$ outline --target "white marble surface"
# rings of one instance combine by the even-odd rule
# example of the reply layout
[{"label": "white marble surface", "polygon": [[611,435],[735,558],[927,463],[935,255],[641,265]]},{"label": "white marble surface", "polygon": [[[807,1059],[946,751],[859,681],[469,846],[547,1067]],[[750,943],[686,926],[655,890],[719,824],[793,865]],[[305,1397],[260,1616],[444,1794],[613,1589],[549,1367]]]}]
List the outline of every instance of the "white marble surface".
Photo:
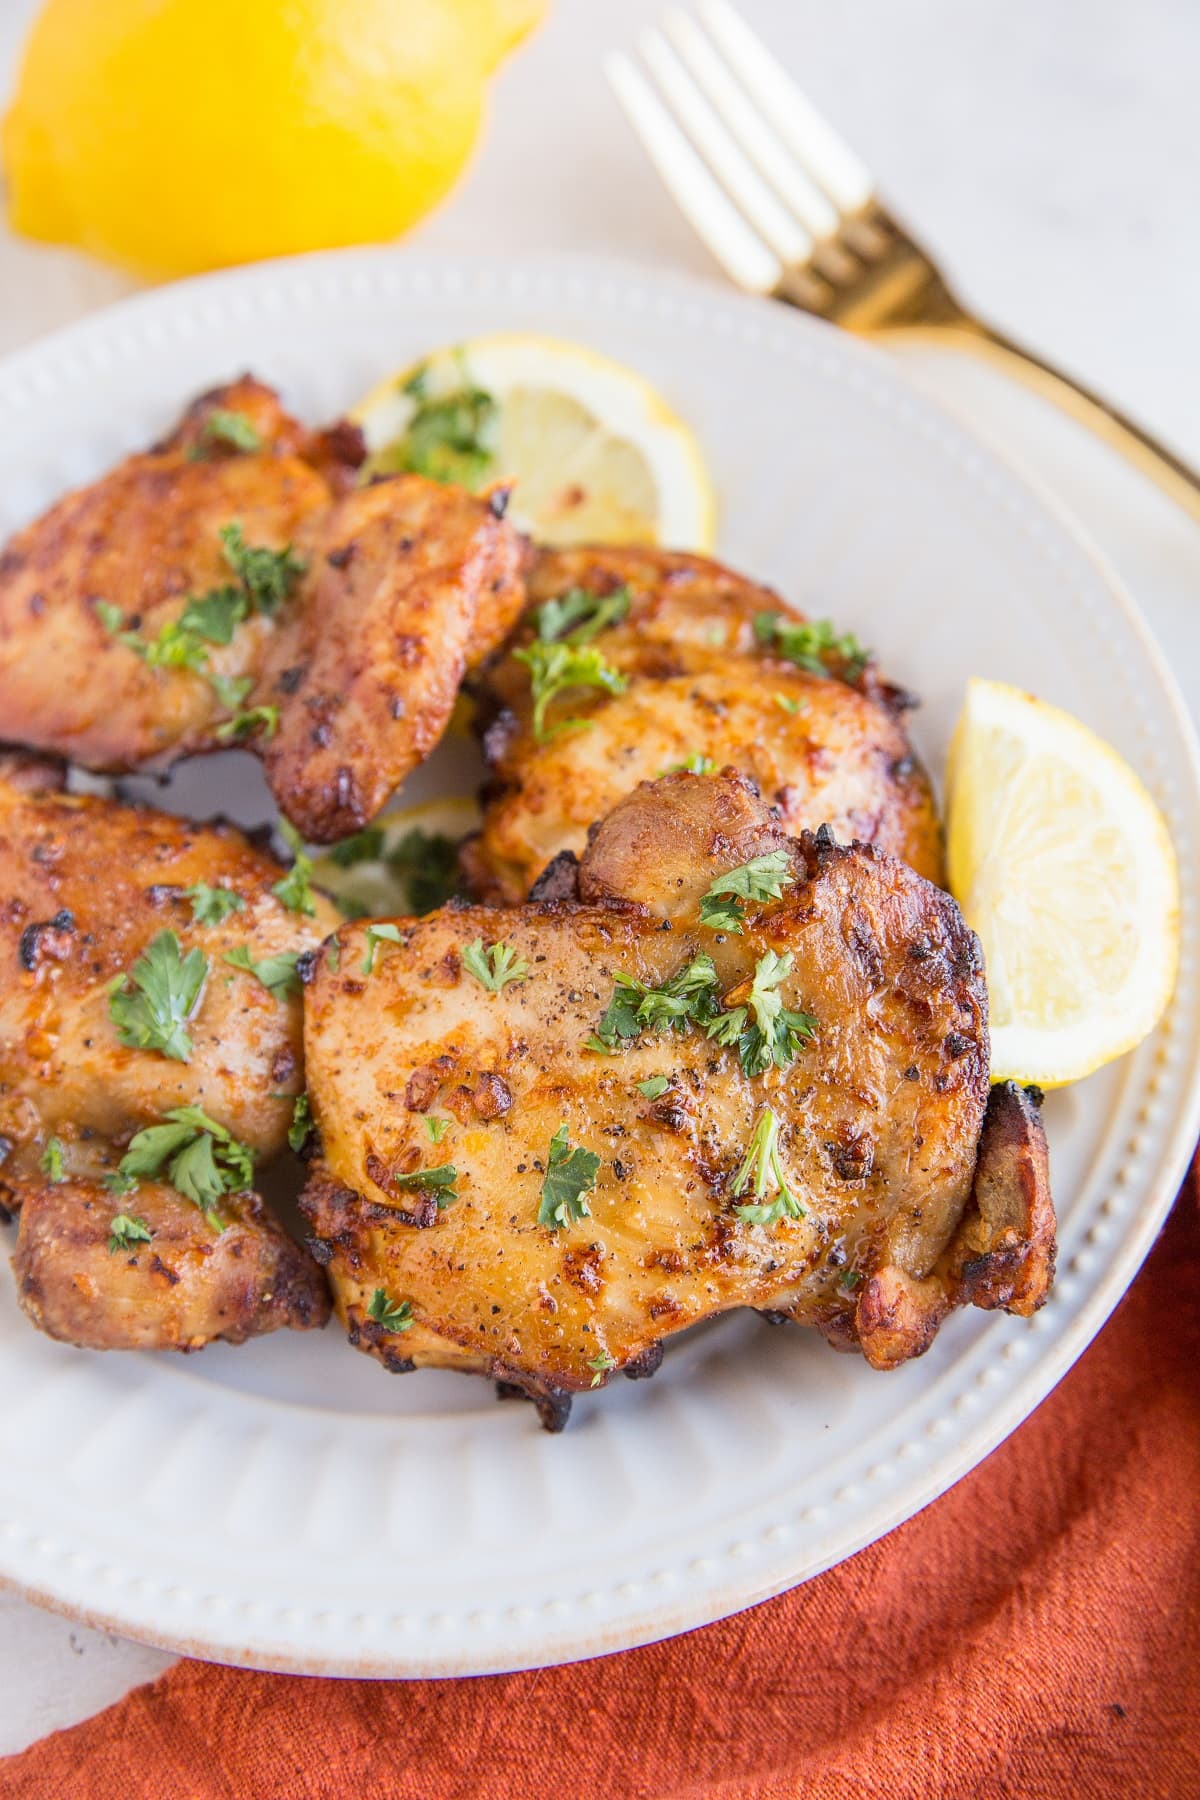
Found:
[{"label": "white marble surface", "polygon": [[[744,10],[877,168],[893,201],[937,248],[966,291],[1001,323],[1104,388],[1200,462],[1200,216],[1195,205],[1195,72],[1200,63],[1200,9],[1190,0],[973,0],[740,0]],[[433,248],[604,249],[649,263],[710,273],[710,263],[647,171],[598,72],[603,49],[628,44],[659,9],[648,0],[559,0],[551,21],[497,82],[492,123],[471,172],[451,201],[410,240]],[[911,372],[1056,490],[1090,527],[1150,615],[1193,704],[1200,712],[1200,534],[1073,428],[973,366],[926,355],[911,361]],[[97,1710],[171,1660],[0,1595],[0,1753]],[[19,243],[0,229],[0,350],[16,346],[129,290],[125,278],[66,253]],[[6,93],[33,0],[0,0],[0,94]]]}]

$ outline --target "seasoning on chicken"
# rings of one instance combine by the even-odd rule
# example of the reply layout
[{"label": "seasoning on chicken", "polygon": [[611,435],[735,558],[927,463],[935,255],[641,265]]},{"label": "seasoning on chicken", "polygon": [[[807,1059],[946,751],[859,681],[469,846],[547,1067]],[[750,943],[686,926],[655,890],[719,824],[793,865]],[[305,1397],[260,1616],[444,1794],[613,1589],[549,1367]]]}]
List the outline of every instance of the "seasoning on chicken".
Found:
[{"label": "seasoning on chicken", "polygon": [[441,736],[465,669],[501,640],[521,606],[524,543],[503,520],[503,495],[490,503],[411,475],[355,487],[364,448],[357,428],[345,422],[313,434],[284,412],[274,392],[247,376],[196,401],[166,441],[123,462],[91,486],[65,496],[0,550],[0,712],[6,738],[106,773],[168,766],[182,756],[239,743],[261,755],[281,808],[309,840],[328,841],[362,828]]},{"label": "seasoning on chicken", "polygon": [[1003,1089],[989,1111],[986,993],[979,947],[952,899],[901,862],[864,845],[838,846],[827,829],[792,840],[746,779],[729,769],[716,776],[674,775],[640,787],[597,829],[577,870],[566,856],[555,867],[552,898],[513,909],[451,905],[425,918],[347,925],[318,952],[305,1004],[307,1080],[320,1143],[302,1203],[351,1339],[393,1369],[442,1365],[489,1374],[536,1397],[546,1423],[561,1425],[572,1394],[624,1373],[651,1373],[671,1333],[742,1305],[811,1325],[885,1369],[925,1349],[948,1309],[969,1302],[1029,1313],[1043,1300],[1052,1271],[1053,1231],[1044,1142],[1033,1105]]},{"label": "seasoning on chicken", "polygon": [[792,834],[828,823],[838,840],[871,842],[940,882],[941,838],[930,787],[907,738],[902,717],[908,698],[886,684],[855,638],[787,611],[774,593],[702,558],[640,549],[591,549],[541,553],[529,577],[530,610],[509,647],[486,667],[477,684],[490,777],[482,830],[463,852],[473,887],[482,898],[516,904],[548,862],[565,849],[581,855],[589,828],[640,782],[680,768],[698,772],[733,765],[752,777]]},{"label": "seasoning on chicken", "polygon": [[295,964],[337,921],[333,907],[309,887],[305,861],[288,870],[229,826],[198,826],[158,812],[65,793],[53,768],[8,759],[0,774],[0,1201],[21,1214],[15,1263],[22,1306],[44,1330],[86,1347],[194,1348],[218,1336],[234,1341],[278,1327],[321,1325],[329,1301],[320,1271],[269,1215],[253,1190],[254,1168],[286,1143],[303,1087],[300,985]]}]

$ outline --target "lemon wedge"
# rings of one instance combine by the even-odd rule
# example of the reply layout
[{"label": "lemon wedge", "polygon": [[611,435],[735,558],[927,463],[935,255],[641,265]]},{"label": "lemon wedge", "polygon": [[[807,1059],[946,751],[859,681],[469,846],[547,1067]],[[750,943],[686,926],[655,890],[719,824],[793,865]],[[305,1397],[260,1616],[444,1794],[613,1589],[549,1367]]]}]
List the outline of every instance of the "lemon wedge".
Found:
[{"label": "lemon wedge", "polygon": [[365,432],[369,450],[368,473],[409,469],[479,491],[501,481],[514,483],[509,517],[544,545],[641,544],[702,552],[712,549],[716,504],[702,454],[693,436],[658,393],[637,372],[583,347],[534,334],[499,333],[440,350],[379,384],[352,413]]},{"label": "lemon wedge", "polygon": [[363,832],[314,854],[313,879],[351,916],[417,915],[433,909],[456,890],[456,850],[463,839],[478,826],[481,812],[473,799],[452,796],[383,814]]},{"label": "lemon wedge", "polygon": [[955,733],[948,768],[948,870],[951,890],[982,941],[986,957],[992,1041],[992,1077],[1054,1087],[1079,1079],[1136,1046],[1159,1022],[1173,990],[1179,955],[1178,880],[1174,853],[1162,815],[1139,779],[1114,750],[1074,717],[1003,683],[972,679]]}]

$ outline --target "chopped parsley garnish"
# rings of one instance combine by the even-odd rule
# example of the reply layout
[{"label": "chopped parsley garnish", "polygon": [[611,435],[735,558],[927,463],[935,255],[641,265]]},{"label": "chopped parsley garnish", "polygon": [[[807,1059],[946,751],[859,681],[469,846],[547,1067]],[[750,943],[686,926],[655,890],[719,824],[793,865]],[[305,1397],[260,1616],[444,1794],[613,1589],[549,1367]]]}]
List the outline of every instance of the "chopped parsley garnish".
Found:
[{"label": "chopped parsley garnish", "polygon": [[715,879],[700,902],[700,922],[714,929],[738,934],[742,932],[743,900],[763,902],[781,897],[785,888],[794,884],[795,879],[788,852],[782,848],[757,857]]},{"label": "chopped parsley garnish", "polygon": [[662,1075],[656,1075],[640,1081],[636,1084],[640,1093],[648,1100],[655,1100],[668,1090],[671,1084],[669,1078]]},{"label": "chopped parsley garnish", "polygon": [[498,992],[509,982],[523,982],[529,975],[529,965],[512,947],[501,941],[485,948],[482,939],[478,937],[462,951],[462,966],[490,992]]},{"label": "chopped parsley garnish", "polygon": [[247,1189],[253,1178],[254,1152],[197,1106],[190,1105],[168,1110],[163,1123],[141,1130],[131,1141],[116,1174],[107,1178],[106,1184],[114,1193],[128,1193],[143,1179],[164,1178],[203,1212],[213,1230],[222,1229],[214,1208],[222,1196]]},{"label": "chopped parsley garnish", "polygon": [[533,615],[538,638],[543,643],[565,641],[577,646],[584,644],[627,617],[631,602],[629,591],[622,586],[606,596],[598,596],[582,588],[577,587],[540,605]]},{"label": "chopped parsley garnish", "polygon": [[279,727],[279,711],[275,705],[262,705],[239,713],[216,728],[215,736],[222,743],[238,742],[257,733],[264,741],[273,738]]},{"label": "chopped parsley garnish", "polygon": [[67,1178],[64,1168],[64,1147],[58,1136],[49,1136],[39,1162],[39,1166],[51,1184],[57,1185],[65,1182]]},{"label": "chopped parsley garnish", "polygon": [[296,582],[306,571],[307,563],[295,554],[290,545],[279,551],[263,546],[253,546],[246,543],[241,525],[235,521],[221,528],[219,534],[226,563],[242,584],[252,608],[271,617],[291,592]]},{"label": "chopped parsley garnish", "polygon": [[347,869],[364,862],[377,861],[382,855],[385,839],[383,830],[377,826],[372,826],[332,844],[327,853],[330,859],[338,868]]},{"label": "chopped parsley garnish", "polygon": [[204,595],[190,597],[177,623],[180,630],[215,645],[226,646],[231,642],[237,626],[248,616],[250,605],[245,591],[233,585],[211,590]]},{"label": "chopped parsley garnish", "polygon": [[192,904],[192,922],[197,925],[206,926],[219,924],[232,913],[244,910],[246,904],[243,897],[229,888],[212,886],[202,883],[198,883],[183,891],[185,896]]},{"label": "chopped parsley garnish", "polygon": [[569,717],[550,727],[546,722],[546,710],[562,694],[576,689],[597,688],[611,695],[623,694],[628,684],[627,678],[608,662],[596,648],[575,646],[569,640],[548,643],[538,639],[512,654],[530,669],[533,705],[532,728],[536,742],[544,743],[565,732],[589,728],[590,721]]},{"label": "chopped parsley garnish", "polygon": [[362,965],[363,976],[369,976],[373,973],[376,951],[379,943],[384,941],[396,944],[401,943],[401,934],[399,926],[387,922],[377,925],[373,924],[368,926],[365,933],[366,951]]},{"label": "chopped parsley garnish", "polygon": [[799,697],[787,695],[781,692],[774,692],[773,697],[774,703],[784,712],[790,716],[796,716],[806,713],[811,709],[808,701]]},{"label": "chopped parsley garnish", "polygon": [[614,994],[588,1047],[611,1053],[620,1039],[632,1039],[647,1031],[655,1032],[670,1029],[682,1032],[691,1024],[706,1026],[719,1012],[716,996],[719,981],[715,967],[707,954],[701,954],[656,989],[622,972],[614,973]]},{"label": "chopped parsley garnish", "polygon": [[108,1244],[109,1255],[130,1249],[135,1243],[147,1243],[152,1240],[153,1234],[146,1222],[138,1216],[119,1211],[110,1222]]},{"label": "chopped parsley garnish", "polygon": [[461,890],[457,842],[442,834],[429,834],[419,827],[413,827],[403,835],[387,856],[388,868],[403,880],[409,907],[414,915],[421,915],[437,909]]},{"label": "chopped parsley garnish", "polygon": [[659,777],[683,772],[706,776],[714,772],[716,764],[712,758],[702,753],[694,752],[686,758],[665,767],[659,772]]},{"label": "chopped parsley garnish", "polygon": [[193,459],[203,459],[205,444],[225,446],[244,453],[258,451],[262,446],[261,434],[249,418],[235,410],[215,407],[204,421],[201,440],[191,453]]},{"label": "chopped parsley garnish", "polygon": [[284,876],[272,885],[271,891],[288,911],[314,918],[316,909],[311,886],[313,862],[304,850],[300,836],[287,821],[280,821],[280,828],[294,855],[293,863]]},{"label": "chopped parsley garnish", "polygon": [[367,1309],[369,1318],[391,1332],[400,1333],[410,1328],[413,1323],[411,1304],[408,1300],[393,1303],[383,1288],[375,1288]]},{"label": "chopped parsley garnish", "polygon": [[293,1152],[298,1153],[304,1148],[314,1128],[309,1098],[306,1092],[295,1097],[291,1122],[288,1131],[288,1143]]},{"label": "chopped parsley garnish", "polygon": [[[760,1114],[754,1128],[748,1152],[734,1179],[733,1193],[736,1198],[752,1188],[756,1201],[734,1208],[737,1216],[749,1223],[770,1225],[783,1218],[799,1219],[806,1216],[804,1208],[788,1188],[778,1151],[779,1119],[768,1105]],[[772,1189],[775,1197],[769,1200],[765,1197]]]},{"label": "chopped parsley garnish", "polygon": [[124,624],[124,614],[121,608],[110,602],[98,598],[93,604],[93,609],[103,628],[111,635],[116,635],[122,631]]},{"label": "chopped parsley garnish", "polygon": [[604,1375],[612,1371],[616,1366],[615,1359],[606,1352],[601,1351],[588,1360],[588,1367],[594,1371],[591,1386],[595,1388],[602,1385]]},{"label": "chopped parsley garnish", "polygon": [[594,1188],[602,1160],[600,1155],[580,1146],[571,1147],[568,1140],[568,1126],[564,1121],[551,1139],[538,1214],[538,1223],[555,1231],[590,1214],[585,1196]]},{"label": "chopped parsley garnish", "polygon": [[159,932],[125,976],[112,985],[109,995],[109,1012],[120,1042],[127,1047],[154,1050],[171,1059],[186,1062],[191,1055],[192,1041],[185,1028],[200,1000],[209,968],[208,958],[197,947],[182,956],[179,941],[172,930]]},{"label": "chopped parsley garnish", "polygon": [[837,635],[830,620],[801,621],[778,613],[762,612],[755,617],[754,630],[758,642],[776,655],[815,675],[824,676],[835,675],[851,684],[858,679],[869,661],[869,653],[852,633]]},{"label": "chopped parsley garnish", "polygon": [[257,961],[252,958],[248,945],[242,944],[225,953],[223,960],[228,964],[252,975],[278,1000],[301,992],[301,984],[297,968],[300,951],[281,952]]},{"label": "chopped parsley garnish", "polygon": [[425,1120],[426,1131],[432,1143],[437,1143],[441,1141],[449,1127],[449,1120],[433,1115],[426,1115]]},{"label": "chopped parsley garnish", "polygon": [[753,979],[743,1001],[722,1013],[706,1027],[708,1036],[725,1047],[737,1045],[744,1073],[750,1078],[760,1076],[773,1065],[785,1069],[816,1031],[817,1021],[813,1016],[785,1008],[778,988],[792,970],[794,958],[790,951],[781,956],[770,948],[756,963]]},{"label": "chopped parsley garnish", "polygon": [[457,1167],[450,1163],[434,1167],[418,1169],[405,1174],[393,1174],[393,1184],[402,1189],[415,1189],[428,1193],[435,1198],[439,1210],[444,1209],[458,1198],[455,1184],[457,1180]]},{"label": "chopped parsley garnish", "polygon": [[402,391],[417,403],[403,435],[376,458],[373,466],[395,472],[413,472],[442,483],[454,483],[473,490],[486,479],[494,463],[493,439],[499,410],[492,395],[472,381],[461,354],[458,359],[462,386],[435,397],[429,393],[429,366],[421,365],[405,383]]},{"label": "chopped parsley garnish", "polygon": [[859,1271],[852,1269],[846,1269],[838,1277],[837,1286],[844,1291],[853,1292],[862,1284],[863,1276]]},{"label": "chopped parsley garnish", "polygon": [[132,629],[124,629],[124,615],[118,607],[106,602],[96,602],[95,610],[106,630],[120,643],[134,652],[150,667],[186,668],[203,675],[208,663],[208,651],[203,641],[193,632],[185,630],[179,621],[170,621],[164,624],[155,638],[148,640]]}]

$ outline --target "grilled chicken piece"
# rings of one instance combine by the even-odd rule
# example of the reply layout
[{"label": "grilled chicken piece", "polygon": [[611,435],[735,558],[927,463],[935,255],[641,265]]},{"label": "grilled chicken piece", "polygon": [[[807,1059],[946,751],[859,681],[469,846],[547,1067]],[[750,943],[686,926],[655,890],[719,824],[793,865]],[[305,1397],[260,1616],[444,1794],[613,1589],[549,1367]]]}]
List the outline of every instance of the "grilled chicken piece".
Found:
[{"label": "grilled chicken piece", "polygon": [[[220,748],[223,728],[240,716],[247,746],[261,754],[282,808],[307,838],[325,841],[361,828],[441,736],[466,666],[501,640],[522,604],[523,541],[502,520],[503,496],[492,504],[411,476],[354,488],[364,449],[358,429],[344,422],[312,435],[284,412],[272,391],[248,376],[197,401],[164,444],[130,457],[93,485],[63,498],[0,551],[0,718],[8,738],[104,772],[166,766],[183,755]],[[191,665],[149,662],[112,628],[111,606],[145,647],[185,614],[187,599],[237,585],[219,532],[236,522],[247,546],[294,550],[295,561],[279,575],[287,594],[274,609],[253,606],[225,644],[193,639]],[[232,418],[250,427],[259,447],[239,450],[222,436]],[[210,678],[243,684],[244,693],[219,695]]]},{"label": "grilled chicken piece", "polygon": [[[0,1201],[23,1210],[17,1256],[23,1305],[47,1330],[91,1347],[194,1345],[216,1335],[235,1340],[278,1325],[322,1324],[329,1308],[323,1280],[310,1259],[275,1226],[251,1192],[224,1197],[215,1210],[236,1235],[217,1234],[198,1208],[161,1183],[147,1182],[118,1200],[105,1186],[134,1134],[178,1107],[195,1106],[262,1160],[283,1147],[302,1080],[301,1004],[298,996],[275,997],[253,974],[224,964],[224,954],[245,945],[253,962],[311,949],[337,920],[331,904],[317,896],[312,919],[290,911],[271,890],[285,870],[231,827],[193,825],[172,816],[61,792],[57,771],[9,759],[0,776]],[[110,995],[160,933],[173,933],[182,955],[198,948],[209,961],[203,989],[185,1028],[192,1045],[186,1061],[121,1043],[110,1010]],[[196,925],[186,890],[199,884],[232,890],[244,903],[218,923]],[[104,1265],[110,1221],[122,1212],[145,1220],[156,1234]],[[156,1325],[150,1295],[170,1288]]]},{"label": "grilled chicken piece", "polygon": [[[853,680],[809,672],[763,649],[753,627],[762,612],[793,618],[775,594],[703,558],[634,548],[541,552],[529,581],[531,610],[578,589],[605,597],[623,588],[631,600],[625,617],[587,641],[629,684],[615,697],[596,687],[565,690],[547,711],[548,742],[533,737],[530,670],[513,655],[535,635],[530,615],[507,650],[486,668],[477,687],[491,779],[481,833],[464,848],[472,888],[485,900],[516,904],[539,873],[561,850],[581,854],[590,828],[639,783],[702,756],[711,767],[737,766],[755,781],[793,835],[828,822],[838,839],[871,842],[935,881],[942,879],[940,834],[929,783],[912,752],[902,720],[906,697],[886,685],[871,662],[859,667],[831,657],[828,666]],[[586,720],[587,730],[558,730],[568,718]]]},{"label": "grilled chicken piece", "polygon": [[[561,1424],[570,1394],[615,1371],[650,1373],[670,1333],[742,1305],[810,1324],[884,1368],[925,1348],[945,1311],[968,1300],[1029,1310],[1044,1294],[1053,1234],[1041,1133],[1031,1108],[995,1138],[989,1125],[986,997],[979,944],[947,894],[872,846],[838,846],[827,831],[791,840],[748,782],[730,769],[715,778],[679,774],[641,787],[599,827],[576,873],[577,896],[509,910],[452,905],[419,921],[398,920],[396,944],[346,925],[317,956],[305,1006],[306,1077],[322,1144],[301,1203],[351,1338],[395,1370],[425,1364],[486,1372],[537,1397],[546,1423]],[[620,973],[656,988],[704,954],[713,959],[721,1008],[739,1004],[767,953],[794,958],[778,991],[786,1007],[816,1017],[815,1034],[786,1066],[748,1077],[736,1047],[722,1048],[697,1025],[616,1042],[614,1055],[590,1049]],[[774,901],[746,901],[741,933],[702,925],[699,903],[717,876],[774,851],[794,879]],[[567,1145],[600,1158],[586,1213],[555,1227],[538,1221],[553,1139],[565,1124]],[[757,1198],[769,1207],[782,1175],[804,1215],[757,1223],[736,1211],[757,1197],[738,1177],[752,1144],[770,1141],[769,1106],[778,1121],[778,1167]],[[463,960],[473,942],[504,943],[526,964],[524,977],[489,992]],[[445,1188],[413,1177],[447,1163],[454,1169],[452,1203]]]},{"label": "grilled chicken piece", "polygon": [[323,1326],[329,1314],[328,1290],[319,1270],[250,1191],[228,1196],[217,1207],[221,1230],[215,1234],[194,1206],[165,1182],[142,1182],[132,1205],[153,1239],[112,1249],[113,1196],[101,1185],[71,1181],[54,1185],[45,1182],[25,1188],[13,1265],[22,1308],[51,1337],[93,1349],[196,1349],[218,1339],[237,1344],[277,1328]]}]

